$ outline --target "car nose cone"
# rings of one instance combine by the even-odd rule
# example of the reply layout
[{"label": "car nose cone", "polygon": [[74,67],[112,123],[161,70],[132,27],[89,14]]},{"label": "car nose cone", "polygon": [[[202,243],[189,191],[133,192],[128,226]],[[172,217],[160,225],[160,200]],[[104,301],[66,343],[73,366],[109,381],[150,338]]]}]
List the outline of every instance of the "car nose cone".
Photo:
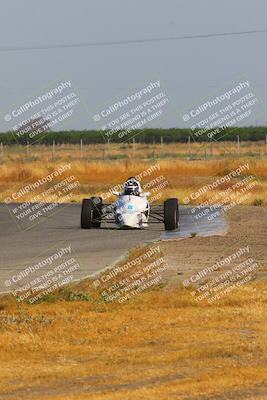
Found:
[{"label": "car nose cone", "polygon": [[140,219],[138,215],[138,214],[135,213],[131,214],[127,213],[123,213],[118,216],[118,222],[120,226],[131,227],[139,227],[140,225]]}]

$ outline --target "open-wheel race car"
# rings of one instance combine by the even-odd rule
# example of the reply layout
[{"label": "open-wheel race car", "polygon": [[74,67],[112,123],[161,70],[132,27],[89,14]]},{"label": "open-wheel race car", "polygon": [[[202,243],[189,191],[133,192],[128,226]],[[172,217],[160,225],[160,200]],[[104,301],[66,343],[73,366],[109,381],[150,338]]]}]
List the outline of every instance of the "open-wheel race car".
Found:
[{"label": "open-wheel race car", "polygon": [[84,199],[82,203],[81,216],[81,229],[101,228],[101,223],[115,223],[118,228],[143,228],[148,227],[148,224],[155,223],[164,223],[165,230],[174,230],[178,228],[179,220],[179,207],[177,198],[170,198],[164,201],[163,205],[150,205],[148,199],[149,193],[142,192],[140,184],[135,178],[129,178],[124,186],[124,190],[122,193],[116,192],[112,193],[117,196],[117,200],[113,203],[109,204],[104,204],[101,197],[92,197],[88,199]]}]

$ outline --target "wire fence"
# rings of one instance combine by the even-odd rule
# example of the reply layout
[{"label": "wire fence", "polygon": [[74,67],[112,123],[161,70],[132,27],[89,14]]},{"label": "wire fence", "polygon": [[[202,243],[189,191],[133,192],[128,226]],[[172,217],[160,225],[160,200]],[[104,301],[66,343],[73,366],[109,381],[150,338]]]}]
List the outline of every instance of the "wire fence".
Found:
[{"label": "wire fence", "polygon": [[6,145],[0,142],[0,161],[3,162],[16,158],[29,159],[37,159],[45,155],[52,160],[63,158],[110,161],[124,159],[134,159],[138,160],[149,159],[168,159],[203,160],[219,159],[243,157],[253,157],[258,159],[267,158],[267,140],[255,142],[247,141],[243,141],[237,136],[236,142],[217,142],[213,141],[209,143],[205,142],[199,143],[193,142],[189,135],[187,143],[164,143],[164,137],[162,137],[161,142],[152,144],[136,143],[134,139],[130,142],[121,144],[117,143],[95,144],[84,144],[82,138],[79,144],[57,144],[55,139],[51,145],[31,145],[29,142],[24,145]]}]

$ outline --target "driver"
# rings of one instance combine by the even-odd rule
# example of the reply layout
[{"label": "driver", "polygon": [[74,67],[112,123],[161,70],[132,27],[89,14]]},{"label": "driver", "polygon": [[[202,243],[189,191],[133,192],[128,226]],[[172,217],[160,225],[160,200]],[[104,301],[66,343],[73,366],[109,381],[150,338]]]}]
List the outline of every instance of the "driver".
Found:
[{"label": "driver", "polygon": [[124,189],[123,194],[126,195],[131,195],[140,196],[142,192],[142,189],[139,181],[134,177],[129,177],[131,178],[128,178],[124,185]]}]

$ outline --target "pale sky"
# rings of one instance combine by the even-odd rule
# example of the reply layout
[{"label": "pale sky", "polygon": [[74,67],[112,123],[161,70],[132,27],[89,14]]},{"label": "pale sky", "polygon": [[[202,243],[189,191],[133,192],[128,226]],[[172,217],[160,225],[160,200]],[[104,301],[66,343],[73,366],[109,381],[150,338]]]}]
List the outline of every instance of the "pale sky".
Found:
[{"label": "pale sky", "polygon": [[[194,103],[198,99],[205,98],[220,87],[224,87],[238,76],[246,76],[260,96],[263,108],[267,105],[266,52],[267,33],[250,35],[119,45],[107,46],[0,52],[0,90],[0,132],[7,129],[2,117],[14,105],[23,104],[34,95],[42,92],[44,87],[51,87],[65,76],[78,87],[82,99],[86,105],[84,111],[74,118],[67,121],[63,128],[89,129],[94,127],[92,119],[87,112],[86,107],[92,114],[103,104],[123,93],[130,93],[141,82],[149,82],[150,77],[158,77],[171,99],[172,110],[183,108],[188,104]],[[0,47],[23,47],[90,42],[133,40],[138,39],[267,29],[267,2],[263,0],[176,0],[167,0],[160,2],[149,0],[100,0],[94,1],[78,0],[74,1],[66,0],[1,0]],[[163,120],[154,121],[154,126],[163,127],[178,127],[182,124],[173,112]],[[267,116],[261,114],[255,122],[266,124]]]}]

